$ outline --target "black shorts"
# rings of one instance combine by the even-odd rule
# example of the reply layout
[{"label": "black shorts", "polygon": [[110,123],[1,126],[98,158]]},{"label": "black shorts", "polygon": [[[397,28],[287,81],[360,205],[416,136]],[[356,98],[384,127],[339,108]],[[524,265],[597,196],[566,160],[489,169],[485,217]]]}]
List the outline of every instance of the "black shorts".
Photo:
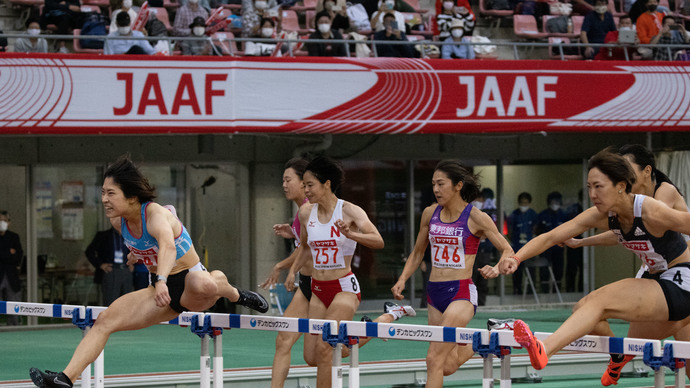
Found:
[{"label": "black shorts", "polygon": [[[180,313],[190,310],[180,304],[181,297],[184,291],[185,285],[185,278],[189,270],[185,270],[173,275],[169,275],[167,279],[167,284],[169,295],[171,298],[170,307],[176,312]],[[155,284],[157,281],[157,276],[154,272],[150,274],[151,283],[155,288]]]},{"label": "black shorts", "polygon": [[[690,263],[681,263],[661,273],[651,274],[648,272],[643,273],[641,278],[656,280],[661,287],[664,294],[669,312],[668,321],[679,321],[684,319],[690,315],[690,293],[679,286],[678,281],[681,286],[683,281],[690,281],[690,279],[677,279],[675,282],[668,279],[668,274],[679,273],[673,269],[687,272],[690,267]],[[666,274],[665,278],[661,278],[662,274]]]},{"label": "black shorts", "polygon": [[311,299],[312,294],[311,285],[311,276],[310,276],[299,274],[299,279],[298,281],[299,287],[303,294],[309,302]]}]

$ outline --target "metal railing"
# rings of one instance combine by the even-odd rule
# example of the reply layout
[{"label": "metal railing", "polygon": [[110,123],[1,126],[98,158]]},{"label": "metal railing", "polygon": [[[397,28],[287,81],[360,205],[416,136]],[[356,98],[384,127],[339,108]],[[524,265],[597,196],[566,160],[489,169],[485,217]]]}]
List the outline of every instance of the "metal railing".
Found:
[{"label": "metal railing", "polygon": [[[421,45],[422,51],[422,58],[428,56],[427,49],[432,46],[441,47],[446,45],[469,46],[473,47],[482,46],[509,47],[514,55],[512,59],[521,60],[520,49],[525,48],[533,49],[537,48],[558,49],[558,57],[562,60],[566,60],[565,48],[577,48],[582,50],[587,47],[600,48],[618,48],[623,49],[626,61],[633,60],[628,51],[635,51],[639,48],[660,49],[666,49],[669,58],[673,58],[674,51],[681,50],[690,50],[690,44],[620,44],[616,43],[600,44],[593,43],[533,42],[500,41],[484,42],[456,42],[434,41],[426,39],[413,41],[366,40],[362,41],[347,39],[287,39],[265,38],[215,37],[188,37],[166,36],[127,37],[103,35],[63,35],[53,34],[29,36],[23,33],[5,33],[0,36],[11,39],[24,38],[54,40],[90,39],[97,40],[139,40],[158,41],[162,40],[167,42],[171,53],[175,43],[186,41],[205,41],[213,44],[216,55],[224,55],[215,46],[215,42],[228,42],[229,55],[234,56],[238,53],[233,47],[237,42],[243,43],[247,42],[271,44],[281,43],[287,46],[287,56],[295,56],[297,50],[295,48],[298,44],[319,43],[344,44],[345,51],[347,57],[351,56],[350,44],[365,44],[371,48],[374,57],[378,57],[377,45]],[[528,58],[532,59],[548,59],[546,58]]]}]

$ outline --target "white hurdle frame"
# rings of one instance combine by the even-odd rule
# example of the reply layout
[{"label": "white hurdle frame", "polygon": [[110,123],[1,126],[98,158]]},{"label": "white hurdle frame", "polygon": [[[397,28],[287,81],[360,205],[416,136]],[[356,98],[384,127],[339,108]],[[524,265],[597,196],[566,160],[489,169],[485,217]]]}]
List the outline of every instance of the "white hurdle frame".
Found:
[{"label": "white hurdle frame", "polygon": [[[487,347],[494,335],[493,345],[498,344],[498,348],[519,348],[511,330],[491,331],[480,329],[389,323],[343,321],[338,326],[337,321],[253,315],[184,312],[170,322],[160,322],[184,327],[193,326],[192,332],[201,338],[200,371],[200,388],[211,388],[209,338],[214,337],[213,376],[213,388],[223,387],[222,329],[239,329],[294,332],[320,335],[334,346],[332,373],[332,388],[342,388],[343,370],[341,356],[342,345],[351,346],[349,378],[349,388],[358,388],[360,383],[359,366],[359,346],[354,337],[369,337],[386,339],[471,344],[478,338],[479,346]],[[642,356],[646,364],[655,370],[655,387],[664,388],[664,366],[674,370],[676,388],[685,386],[685,360],[690,358],[690,342],[667,340],[663,342],[656,340],[585,335],[563,349],[590,353],[621,354]],[[46,317],[70,319],[86,333],[105,307],[0,301],[0,314]],[[83,371],[81,378],[82,387],[104,388],[104,353],[102,352],[93,364],[93,380],[90,366]],[[487,352],[485,348],[481,353],[484,358],[484,372],[482,383],[483,388],[493,387],[493,356],[497,349]],[[502,353],[500,387],[507,388],[511,386],[510,371],[510,354]],[[552,333],[536,332],[535,336],[543,341]]]}]

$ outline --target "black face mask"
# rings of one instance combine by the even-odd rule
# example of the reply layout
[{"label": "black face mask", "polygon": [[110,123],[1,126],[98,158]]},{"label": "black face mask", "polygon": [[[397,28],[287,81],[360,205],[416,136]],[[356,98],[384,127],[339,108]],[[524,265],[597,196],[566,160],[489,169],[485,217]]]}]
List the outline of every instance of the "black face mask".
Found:
[{"label": "black face mask", "polygon": [[647,8],[648,11],[651,12],[655,12],[657,8],[657,5],[648,5]]}]

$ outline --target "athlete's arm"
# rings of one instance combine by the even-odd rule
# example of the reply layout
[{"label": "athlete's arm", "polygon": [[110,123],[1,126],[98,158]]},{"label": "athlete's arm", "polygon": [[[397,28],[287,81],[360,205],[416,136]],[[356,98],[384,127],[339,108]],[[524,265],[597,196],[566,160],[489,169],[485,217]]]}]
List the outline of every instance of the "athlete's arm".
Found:
[{"label": "athlete's arm", "polygon": [[264,289],[267,289],[278,282],[278,279],[281,271],[286,269],[290,269],[296,258],[298,249],[295,249],[288,257],[277,263],[273,267],[269,275],[262,284],[258,286]]},{"label": "athlete's arm", "polygon": [[[156,271],[157,275],[167,277],[174,266],[176,258],[176,251],[172,221],[174,218],[170,212],[158,204],[153,203],[149,205],[146,211],[147,218],[146,223],[147,232],[157,241],[158,249],[158,262]],[[168,306],[171,300],[168,292],[168,288],[165,282],[159,281],[155,283],[156,294],[155,297],[156,303],[159,307]],[[180,222],[175,219],[174,222]]]},{"label": "athlete's arm", "polygon": [[[342,220],[336,220],[335,224],[338,228],[346,237],[355,241],[360,244],[372,249],[382,249],[384,246],[384,241],[377,229],[367,216],[366,212],[358,206],[346,201],[343,205],[343,218],[353,220],[349,223]],[[358,230],[354,230],[350,226],[353,222],[356,226]]]},{"label": "athlete's arm", "polygon": [[[470,214],[470,231],[474,234],[480,236],[485,236],[497,250],[501,251],[501,258],[513,256],[514,252],[508,241],[501,235],[491,217],[487,214],[476,208],[473,208]],[[472,232],[472,228],[476,228],[476,232]]]},{"label": "athlete's arm", "polygon": [[[406,261],[403,271],[395,285],[390,289],[396,299],[401,300],[403,299],[402,291],[405,289],[406,282],[418,268],[421,263],[428,244],[429,223],[437,205],[435,204],[424,209],[420,223],[420,227],[413,251],[411,252]],[[428,269],[430,272],[431,268]]]},{"label": "athlete's arm", "polygon": [[611,231],[609,230],[589,237],[583,238],[570,238],[563,243],[570,248],[577,248],[585,246],[611,246],[618,245],[618,237]]},{"label": "athlete's arm", "polygon": [[655,236],[662,236],[666,231],[671,230],[686,234],[690,234],[690,213],[686,211],[680,211],[670,208],[661,202],[650,198],[646,198],[642,208],[642,215],[643,221],[649,233]]},{"label": "athlete's arm", "polygon": [[307,263],[307,260],[311,259],[311,252],[308,246],[308,233],[305,226],[309,223],[309,218],[313,205],[309,204],[310,205],[304,205],[299,208],[299,217],[301,226],[300,237],[300,244],[291,256],[296,256],[288,272],[284,285],[288,291],[293,291],[295,279],[296,274],[303,265]]},{"label": "athlete's arm", "polygon": [[667,182],[663,182],[654,194],[654,199],[662,202],[671,208],[681,211],[688,211],[687,205],[682,195],[678,191],[675,187]]}]

